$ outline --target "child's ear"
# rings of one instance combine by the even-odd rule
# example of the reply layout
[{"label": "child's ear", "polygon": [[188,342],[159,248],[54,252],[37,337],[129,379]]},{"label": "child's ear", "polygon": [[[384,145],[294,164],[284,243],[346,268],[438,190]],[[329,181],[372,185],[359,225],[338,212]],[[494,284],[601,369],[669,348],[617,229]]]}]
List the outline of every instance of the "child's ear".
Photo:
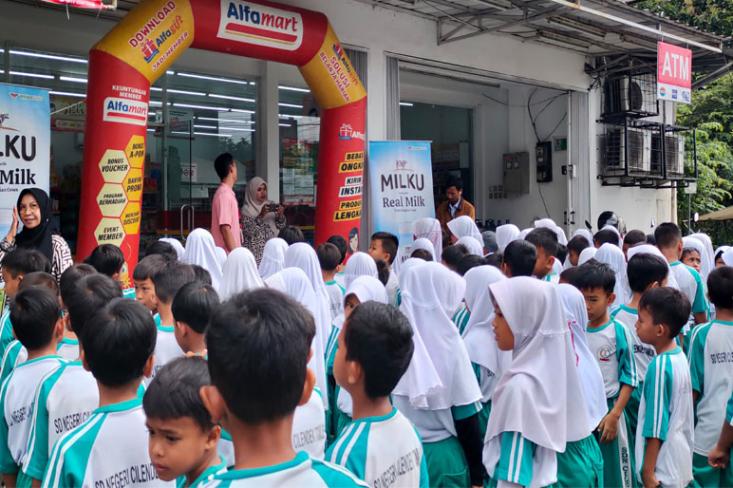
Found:
[{"label": "child's ear", "polygon": [[315,386],[316,380],[314,372],[309,368],[307,368],[305,381],[301,398],[297,406],[305,405],[309,400],[313,392]]},{"label": "child's ear", "polygon": [[70,332],[72,332],[70,316],[67,310],[62,319],[63,321],[64,326],[64,330]]},{"label": "child's ear", "polygon": [[152,374],[153,369],[155,360],[155,356],[151,355],[146,362],[144,366],[143,372],[143,376],[147,378],[150,378]]},{"label": "child's ear", "polygon": [[612,292],[609,295],[609,303],[614,303],[616,299],[616,294]]},{"label": "child's ear", "polygon": [[347,369],[347,373],[346,377],[349,384],[352,385],[357,384],[362,379],[363,373],[363,368],[358,362],[354,361],[350,361],[346,360]]},{"label": "child's ear", "polygon": [[221,426],[217,425],[213,425],[215,426],[211,430],[210,428],[205,444],[205,449],[210,451],[211,450],[217,449],[218,444],[221,437]]},{"label": "child's ear", "polygon": [[209,385],[200,387],[199,394],[205,407],[209,413],[214,424],[219,424],[226,416],[226,404],[217,387],[212,385]]},{"label": "child's ear", "polygon": [[184,323],[179,321],[175,321],[174,324],[176,328],[178,330],[182,337],[186,337],[188,333],[188,327]]},{"label": "child's ear", "polygon": [[54,337],[58,340],[60,341],[64,336],[66,321],[64,317],[59,317],[56,322],[55,326],[54,327]]}]

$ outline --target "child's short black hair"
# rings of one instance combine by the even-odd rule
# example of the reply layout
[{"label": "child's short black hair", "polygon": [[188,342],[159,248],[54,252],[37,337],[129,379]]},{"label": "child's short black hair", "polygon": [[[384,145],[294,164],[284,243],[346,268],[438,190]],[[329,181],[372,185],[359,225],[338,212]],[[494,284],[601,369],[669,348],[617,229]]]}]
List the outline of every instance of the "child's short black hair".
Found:
[{"label": "child's short black hair", "polygon": [[646,234],[640,230],[636,229],[632,230],[625,235],[623,243],[629,247],[632,247],[646,242]]},{"label": "child's short black hair", "polygon": [[203,403],[200,394],[200,388],[211,384],[206,360],[200,357],[183,357],[171,361],[158,371],[155,377],[148,387],[143,398],[143,409],[147,418],[166,420],[172,420],[186,417],[190,418],[204,431],[212,429],[214,424],[208,411]]},{"label": "child's short black hair", "polygon": [[678,242],[682,239],[681,229],[675,224],[670,222],[663,223],[655,228],[654,235],[657,246],[661,249],[665,249],[677,246]]},{"label": "child's short black hair", "polygon": [[687,297],[678,290],[670,287],[659,287],[648,290],[643,294],[638,309],[647,311],[651,314],[654,324],[661,324],[667,327],[670,333],[670,339],[674,339],[680,332],[683,327],[688,321],[691,311],[691,306]]},{"label": "child's short black hair", "polygon": [[207,285],[212,285],[213,281],[211,275],[208,270],[199,265],[194,264],[190,265],[194,272],[195,280]]},{"label": "child's short black hair", "polygon": [[515,240],[508,244],[503,253],[503,263],[507,265],[511,273],[511,277],[526,276],[532,276],[537,258],[537,253],[535,245],[528,241],[524,240]]},{"label": "child's short black hair", "polygon": [[375,232],[371,237],[372,241],[378,240],[381,244],[383,250],[390,255],[389,264],[392,265],[396,257],[399,246],[399,241],[397,237],[393,234],[386,232]]},{"label": "child's short black hair", "polygon": [[599,247],[606,243],[611,244],[618,246],[619,242],[619,237],[617,233],[610,229],[603,229],[596,233],[593,238],[595,247]]},{"label": "child's short black hair", "polygon": [[63,298],[65,307],[68,309],[71,328],[77,336],[81,336],[85,330],[86,324],[92,315],[116,298],[122,297],[122,291],[120,285],[109,277],[98,273],[84,277],[68,288]]},{"label": "child's short black hair", "polygon": [[49,273],[39,271],[26,274],[23,279],[18,288],[19,291],[32,287],[42,287],[51,291],[54,296],[59,297],[59,287],[56,279]]},{"label": "child's short black hair", "polygon": [[655,245],[656,247],[656,239],[654,234],[647,234],[646,239],[646,243],[651,245]]},{"label": "child's short black hair", "polygon": [[186,284],[195,281],[195,274],[191,266],[183,263],[173,262],[154,275],[153,280],[155,287],[155,293],[158,300],[166,304],[170,304],[178,291]]},{"label": "child's short black hair", "polygon": [[433,257],[432,255],[428,250],[424,249],[415,249],[417,250],[413,251],[410,257],[415,258],[421,259],[429,262],[433,261]]},{"label": "child's short black hair", "polygon": [[489,255],[484,258],[485,264],[488,265],[493,266],[498,269],[501,269],[501,265],[505,255],[501,252],[496,252]]},{"label": "child's short black hair", "polygon": [[18,292],[10,308],[10,318],[16,338],[29,351],[36,350],[48,345],[52,340],[55,326],[60,317],[60,306],[57,296],[47,289],[39,287],[32,287]]},{"label": "child's short black hair", "polygon": [[449,267],[453,269],[457,269],[458,264],[463,257],[469,254],[468,249],[462,244],[453,244],[455,245],[448,246],[443,249],[441,258],[444,263]]},{"label": "child's short black hair", "polygon": [[17,278],[20,273],[24,275],[33,272],[39,271],[51,273],[51,265],[47,257],[37,250],[22,248],[18,248],[5,255],[2,261],[2,267],[8,271],[13,278]]},{"label": "child's short black hair", "polygon": [[60,278],[60,284],[59,289],[61,298],[65,306],[68,307],[69,298],[73,292],[73,290],[83,278],[97,273],[95,269],[90,265],[81,263],[72,265],[63,272]]},{"label": "child's short black hair", "polygon": [[577,278],[578,286],[579,290],[587,290],[601,288],[608,294],[614,293],[616,278],[614,272],[607,264],[592,260],[578,267],[580,272]]},{"label": "child's short black hair", "polygon": [[558,242],[557,251],[555,255],[556,259],[561,263],[564,263],[567,257],[569,250],[568,252],[568,247]]},{"label": "child's short black hair", "polygon": [[305,238],[300,228],[292,225],[288,225],[279,231],[278,237],[286,241],[287,244],[290,245],[301,242],[305,242]]},{"label": "child's short black hair", "polygon": [[568,243],[567,246],[568,251],[572,251],[579,255],[583,250],[590,247],[593,243],[588,242],[587,238],[581,235],[577,235],[572,237]]},{"label": "child's short black hair", "polygon": [[486,264],[485,259],[479,256],[471,254],[463,256],[459,262],[456,268],[456,272],[462,276],[463,276],[471,269],[475,267],[481,266]]},{"label": "child's short black hair", "polygon": [[174,247],[169,243],[161,240],[157,240],[152,243],[147,247],[145,252],[145,256],[160,255],[165,259],[170,262],[178,261],[178,255]]},{"label": "child's short black hair", "polygon": [[529,233],[524,239],[534,245],[537,249],[542,248],[548,256],[556,256],[558,252],[558,248],[559,244],[557,236],[551,229],[545,228],[536,228]]},{"label": "child's short black hair", "polygon": [[633,292],[642,293],[652,284],[656,282],[660,283],[667,277],[669,270],[668,264],[660,257],[652,254],[644,253],[640,253],[635,255],[629,260],[627,268],[627,275],[630,287]]},{"label": "child's short black hair", "polygon": [[227,177],[230,171],[230,167],[235,163],[233,155],[227,152],[221,154],[215,159],[214,163],[214,167],[217,174],[222,181]]},{"label": "child's short black hair", "polygon": [[133,280],[138,281],[153,280],[154,276],[167,266],[169,262],[161,255],[154,254],[146,257],[139,261],[134,270],[133,275]]},{"label": "child's short black hair", "polygon": [[733,310],[733,268],[725,266],[713,270],[709,275],[707,281],[708,293],[711,303],[718,309]]},{"label": "child's short black hair", "polygon": [[212,317],[206,335],[209,368],[212,382],[220,392],[232,414],[245,424],[256,424],[284,417],[292,413],[301,399],[306,378],[307,362],[315,332],[313,316],[302,306],[284,294],[271,289],[259,289],[237,295],[220,306]]},{"label": "child's short black hair", "polygon": [[580,289],[579,282],[579,278],[582,273],[581,267],[574,267],[563,270],[560,274],[560,282],[569,284],[574,287]]},{"label": "child's short black hair", "polygon": [[390,268],[386,261],[378,258],[375,262],[377,268],[378,276],[377,276],[379,280],[385,287],[389,281],[390,273]]},{"label": "child's short black hair", "polygon": [[94,267],[96,271],[111,277],[120,272],[125,262],[124,256],[120,248],[112,244],[101,244],[94,249],[84,262]]},{"label": "child's short black hair", "polygon": [[116,298],[92,316],[86,325],[87,332],[80,337],[85,359],[95,379],[104,386],[113,387],[123,386],[143,376],[146,363],[153,354],[156,342],[157,332],[153,318],[149,311],[139,302],[122,298]]},{"label": "child's short black hair", "polygon": [[409,365],[414,350],[412,329],[408,320],[400,311],[391,306],[368,300],[354,310],[344,327],[344,343],[346,347],[346,358],[359,364],[363,368],[365,392],[370,399],[385,397],[390,395]]},{"label": "child's short black hair", "polygon": [[321,269],[324,271],[330,272],[335,271],[338,266],[341,262],[341,254],[338,248],[333,244],[327,242],[319,245],[316,250],[317,255]]},{"label": "child's short black hair", "polygon": [[340,252],[341,258],[339,264],[342,264],[346,258],[348,250],[348,245],[346,240],[343,236],[339,235],[333,235],[328,238],[327,242],[332,244],[336,246]]},{"label": "child's short black hair", "polygon": [[212,286],[196,281],[185,284],[176,294],[172,303],[172,312],[175,320],[186,324],[197,333],[203,334],[214,311],[220,304],[220,300],[219,296]]}]

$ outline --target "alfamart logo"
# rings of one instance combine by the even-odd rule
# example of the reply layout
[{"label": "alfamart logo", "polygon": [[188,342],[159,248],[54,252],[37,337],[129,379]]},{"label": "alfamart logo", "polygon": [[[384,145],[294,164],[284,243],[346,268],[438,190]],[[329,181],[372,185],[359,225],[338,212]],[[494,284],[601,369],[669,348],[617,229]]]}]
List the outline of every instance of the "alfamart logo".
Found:
[{"label": "alfamart logo", "polygon": [[302,16],[296,13],[239,0],[221,0],[221,13],[218,37],[248,44],[292,51],[296,50],[301,46],[303,38],[303,29]]},{"label": "alfamart logo", "polygon": [[107,122],[113,122],[122,123],[140,126],[145,126],[147,122],[148,112],[148,105],[144,102],[112,97],[107,97],[104,102],[104,107],[103,120]]}]

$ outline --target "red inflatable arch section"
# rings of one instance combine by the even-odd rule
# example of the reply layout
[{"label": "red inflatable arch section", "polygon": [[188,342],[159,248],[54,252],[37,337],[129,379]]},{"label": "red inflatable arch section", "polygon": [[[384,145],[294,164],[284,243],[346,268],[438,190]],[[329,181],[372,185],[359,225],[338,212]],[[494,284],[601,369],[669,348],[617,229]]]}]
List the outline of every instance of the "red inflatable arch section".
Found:
[{"label": "red inflatable arch section", "polygon": [[130,270],[137,261],[146,148],[145,144],[151,84],[189,47],[290,64],[298,66],[321,109],[320,145],[316,215],[316,242],[321,243],[334,233],[347,237],[352,228],[359,229],[365,143],[366,92],[325,14],[263,0],[144,0],[90,51],[86,129],[79,229],[78,257],[86,257],[98,244],[113,243],[121,247]]}]

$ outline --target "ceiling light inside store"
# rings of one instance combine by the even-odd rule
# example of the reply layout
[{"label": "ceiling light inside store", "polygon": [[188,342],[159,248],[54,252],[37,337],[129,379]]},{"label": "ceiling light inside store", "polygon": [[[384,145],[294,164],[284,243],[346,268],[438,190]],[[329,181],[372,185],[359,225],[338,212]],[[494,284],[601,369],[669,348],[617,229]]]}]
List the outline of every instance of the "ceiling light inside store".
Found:
[{"label": "ceiling light inside store", "polygon": [[24,77],[26,77],[44,79],[48,79],[52,80],[56,78],[52,75],[49,75],[33,73],[14,71],[9,71],[10,75]]},{"label": "ceiling light inside store", "polygon": [[218,81],[228,83],[244,85],[248,85],[251,84],[247,81],[216,77],[212,76],[194,74],[190,73],[177,72],[176,75],[178,76],[190,78],[200,79],[214,81]]},{"label": "ceiling light inside store", "polygon": [[162,92],[163,90],[162,88],[156,87],[150,87],[151,91],[158,92]]},{"label": "ceiling light inside store", "polygon": [[174,75],[175,73],[175,72],[171,70],[167,70],[166,73],[166,75]]},{"label": "ceiling light inside store", "polygon": [[219,128],[217,126],[203,125],[194,124],[193,126],[194,128],[205,129],[215,129]]},{"label": "ceiling light inside store", "polygon": [[162,102],[153,100],[152,99],[149,103],[150,106],[161,107],[163,106]]},{"label": "ceiling light inside store", "polygon": [[231,123],[254,124],[254,121],[249,120],[227,119],[223,118],[209,117],[197,116],[196,119],[198,120],[209,121],[224,122]]},{"label": "ceiling light inside store", "polygon": [[413,107],[414,105],[413,103],[407,102],[400,102],[399,105],[405,107]]},{"label": "ceiling light inside store", "polygon": [[61,76],[58,78],[62,81],[66,81],[69,82],[86,84],[89,81],[85,78],[81,78],[65,76]]},{"label": "ceiling light inside store", "polygon": [[255,100],[251,98],[231,96],[227,95],[222,95],[210,93],[207,95],[212,98],[239,101],[249,103],[255,103]]},{"label": "ceiling light inside store", "polygon": [[[197,132],[193,132],[193,135],[208,136],[213,137],[230,138],[233,136],[230,134],[219,134],[211,133]],[[188,136],[192,135],[189,132],[185,131],[172,131],[171,134],[184,135]]]},{"label": "ceiling light inside store", "polygon": [[50,96],[51,95],[60,96],[64,96],[82,98],[86,98],[86,94],[72,92],[56,91],[49,91]]},{"label": "ceiling light inside store", "polygon": [[299,115],[280,114],[279,113],[279,118],[284,119],[300,119],[305,117],[301,115]]},{"label": "ceiling light inside store", "polygon": [[169,93],[185,95],[198,96],[205,96],[207,95],[203,92],[191,91],[185,90],[171,89],[167,89],[168,94]]},{"label": "ceiling light inside store", "polygon": [[301,88],[289,86],[280,85],[278,88],[281,90],[286,91],[291,91],[305,93],[310,93],[310,89]]},{"label": "ceiling light inside store", "polygon": [[226,127],[219,127],[220,130],[236,131],[247,132],[255,132],[255,129],[247,128]]},{"label": "ceiling light inside store", "polygon": [[277,124],[281,127],[292,127],[292,125],[291,124],[287,124],[279,123],[281,124]]},{"label": "ceiling light inside store", "polygon": [[31,57],[61,61],[71,62],[83,64],[87,64],[89,62],[85,59],[79,58],[74,58],[63,56],[31,52],[26,51],[10,50],[10,55],[17,55],[22,56]]},{"label": "ceiling light inside store", "polygon": [[282,103],[282,102],[278,104],[280,107],[291,108],[302,109],[303,107],[303,105],[298,104]]}]

